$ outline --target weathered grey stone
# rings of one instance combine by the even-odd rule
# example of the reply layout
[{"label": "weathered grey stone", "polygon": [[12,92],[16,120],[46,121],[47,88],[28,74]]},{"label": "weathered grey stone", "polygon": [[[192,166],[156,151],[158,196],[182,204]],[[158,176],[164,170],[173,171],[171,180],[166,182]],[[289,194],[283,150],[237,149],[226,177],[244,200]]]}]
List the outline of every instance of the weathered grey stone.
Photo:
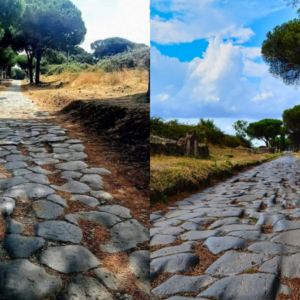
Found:
[{"label": "weathered grey stone", "polygon": [[175,211],[170,211],[167,213],[165,215],[166,218],[174,218],[184,214],[192,212],[189,210],[173,210]]},{"label": "weathered grey stone", "polygon": [[185,272],[189,270],[190,268],[195,267],[199,262],[199,257],[193,254],[175,254],[177,255],[166,256],[168,257],[163,257],[155,259],[151,262],[150,267],[156,272],[160,274],[167,273],[172,273]]},{"label": "weathered grey stone", "polygon": [[177,236],[181,233],[185,231],[185,230],[179,227],[166,226],[159,229],[155,229],[157,230],[157,233],[164,235],[172,235]]},{"label": "weathered grey stone", "polygon": [[14,170],[10,170],[10,173],[14,176],[20,176],[31,173],[33,172],[27,169],[16,169]]},{"label": "weathered grey stone", "polygon": [[38,201],[35,201],[33,204],[33,209],[35,213],[35,215],[39,218],[48,220],[57,218],[58,217],[62,215],[64,211],[64,208],[60,205],[57,204],[50,201],[42,200]]},{"label": "weathered grey stone", "polygon": [[4,165],[4,167],[8,170],[18,169],[25,168],[27,167],[27,163],[26,163],[22,161],[16,161],[14,162],[10,162]]},{"label": "weathered grey stone", "polygon": [[242,208],[241,210],[231,211],[215,212],[207,214],[208,217],[239,217],[243,214],[244,210]]},{"label": "weathered grey stone", "polygon": [[15,186],[14,186],[4,191],[3,196],[6,197],[14,198],[23,197],[31,199],[36,199],[46,197],[54,193],[54,190],[44,185],[33,183],[26,183]]},{"label": "weathered grey stone", "polygon": [[243,239],[235,237],[226,236],[224,237],[210,237],[204,242],[203,246],[205,246],[215,255],[219,254],[220,252],[232,249],[242,249],[244,248],[249,244]]},{"label": "weathered grey stone", "polygon": [[129,257],[129,266],[132,272],[136,277],[140,287],[144,292],[150,294],[150,275],[149,271],[150,267],[150,251],[141,250],[139,251],[133,252]]},{"label": "weathered grey stone", "polygon": [[283,220],[279,221],[274,225],[273,232],[287,231],[288,230],[300,229],[300,221],[292,221],[286,220]]},{"label": "weathered grey stone", "polygon": [[186,222],[181,225],[180,226],[180,227],[185,229],[186,230],[203,230],[203,227],[197,224],[190,222]]},{"label": "weathered grey stone", "polygon": [[21,155],[9,155],[6,157],[6,161],[9,162],[24,161],[28,159],[24,156],[22,155]]},{"label": "weathered grey stone", "polygon": [[83,173],[88,174],[97,174],[101,176],[106,175],[111,175],[111,172],[103,168],[89,168],[91,169],[86,169],[82,170]]},{"label": "weathered grey stone", "polygon": [[40,166],[54,164],[58,164],[59,162],[59,160],[58,159],[50,158],[36,158],[32,160],[34,163]]},{"label": "weathered grey stone", "polygon": [[110,213],[118,216],[125,219],[131,219],[130,210],[122,206],[118,205],[106,205],[104,206],[100,206],[98,209],[101,211]]},{"label": "weathered grey stone", "polygon": [[55,159],[69,161],[77,161],[88,157],[85,153],[81,152],[68,152],[70,153],[56,154],[53,156]]},{"label": "weathered grey stone", "polygon": [[47,178],[48,177],[42,174],[38,174],[30,173],[25,175],[24,174],[24,178],[25,178],[32,182],[43,184],[50,184],[49,179]]},{"label": "weathered grey stone", "polygon": [[70,146],[67,148],[80,152],[84,151],[85,147],[81,144],[74,144]]},{"label": "weathered grey stone", "polygon": [[72,196],[71,196],[70,200],[73,201],[79,201],[91,207],[95,207],[95,206],[99,205],[99,201],[96,199],[92,197],[84,195],[74,195]]},{"label": "weathered grey stone", "polygon": [[65,242],[80,243],[82,238],[82,232],[80,228],[74,225],[67,223],[63,221],[48,221],[40,223],[39,223],[35,225],[35,235],[38,236],[43,237],[50,240],[60,241]]},{"label": "weathered grey stone", "polygon": [[62,284],[60,278],[50,275],[45,272],[43,268],[35,266],[35,265],[24,259],[17,259],[4,263],[0,263],[0,293],[2,299],[27,300],[38,300],[47,298],[51,297],[61,288]]},{"label": "weathered grey stone", "polygon": [[70,245],[72,246],[51,247],[41,253],[39,259],[41,263],[59,272],[67,274],[80,272],[84,272],[96,267],[99,266],[100,262],[90,251],[83,247],[78,245]]},{"label": "weathered grey stone", "polygon": [[299,246],[300,230],[294,230],[292,231],[288,231],[274,237],[271,241],[274,242],[280,243],[292,246],[296,246],[297,247]]},{"label": "weathered grey stone", "polygon": [[300,249],[295,248],[297,247],[292,247],[284,245],[271,242],[257,242],[259,243],[255,243],[248,247],[248,250],[254,252],[262,253],[266,255],[281,255],[293,253],[300,252]]},{"label": "weathered grey stone", "polygon": [[80,275],[77,275],[68,285],[57,297],[57,300],[113,300],[113,296],[106,290],[106,288],[93,278]]},{"label": "weathered grey stone", "polygon": [[[99,280],[101,282],[107,287],[112,290],[117,290],[121,289],[124,284],[124,276],[123,278],[122,274],[116,273],[104,268],[99,268],[93,271],[95,275]],[[149,267],[148,265],[148,269],[149,271]]]},{"label": "weathered grey stone", "polygon": [[78,172],[72,171],[63,171],[61,174],[61,178],[64,179],[68,180],[79,179],[81,176],[82,178],[82,174]]},{"label": "weathered grey stone", "polygon": [[69,193],[75,193],[82,194],[86,193],[90,191],[90,187],[87,185],[83,183],[81,183],[77,181],[70,181],[68,182],[62,186],[51,185],[51,187],[59,191],[61,191]]},{"label": "weathered grey stone", "polygon": [[151,258],[152,259],[164,256],[182,253],[188,253],[186,252],[194,253],[194,251],[192,247],[193,242],[186,242],[182,244],[181,245],[169,247],[165,247],[159,250],[155,251],[150,254]]},{"label": "weathered grey stone", "polygon": [[48,200],[52,202],[60,205],[64,207],[67,207],[67,201],[61,197],[57,195],[53,194],[49,196],[48,195],[47,200]]},{"label": "weathered grey stone", "polygon": [[249,253],[239,252],[231,250],[227,252],[223,255],[208,268],[206,269],[205,273],[216,276],[232,276],[241,273],[250,268],[260,265],[265,257],[263,254]]},{"label": "weathered grey stone", "polygon": [[261,227],[260,226],[248,225],[226,225],[219,228],[217,229],[224,232],[242,231],[261,231]]},{"label": "weathered grey stone", "polygon": [[188,222],[192,222],[197,224],[204,225],[211,222],[212,221],[216,219],[214,218],[192,218],[194,219],[189,219]]},{"label": "weathered grey stone", "polygon": [[68,171],[73,171],[85,169],[88,167],[84,162],[80,161],[73,161],[71,162],[70,162],[58,164],[55,167],[58,169]]},{"label": "weathered grey stone", "polygon": [[212,277],[207,275],[197,276],[193,276],[175,275],[151,291],[154,295],[163,296],[186,293],[195,293],[199,292],[199,290],[206,286],[211,284],[217,280]]},{"label": "weathered grey stone", "polygon": [[78,219],[79,218],[75,215],[71,214],[67,214],[66,216],[65,214],[65,220],[66,220],[71,223],[76,225],[79,226]]},{"label": "weathered grey stone", "polygon": [[258,231],[234,231],[232,232],[231,232],[227,235],[233,236],[240,237],[247,240],[252,241],[267,241],[269,240],[277,234],[263,234],[262,232]]},{"label": "weathered grey stone", "polygon": [[284,220],[288,219],[288,217],[284,215],[280,214],[262,214],[256,224],[256,226],[261,225],[273,225],[280,220]]},{"label": "weathered grey stone", "polygon": [[278,276],[283,278],[286,277],[290,279],[300,278],[300,253],[298,253],[293,255],[287,256],[277,256],[263,264],[259,270],[262,272],[272,273]]},{"label": "weathered grey stone", "polygon": [[45,242],[43,238],[35,237],[24,237],[17,234],[9,234],[11,235],[6,235],[4,241],[3,246],[11,258],[28,258],[32,255],[39,249],[43,246]]},{"label": "weathered grey stone", "polygon": [[171,235],[163,235],[157,234],[151,239],[150,244],[150,246],[162,245],[166,245],[171,244],[176,242],[177,238],[175,236]]},{"label": "weathered grey stone", "polygon": [[109,213],[104,212],[100,212],[93,211],[89,212],[81,212],[77,214],[77,216],[83,219],[93,221],[99,223],[104,226],[104,227],[109,228],[115,225],[116,223],[121,222],[121,219],[116,216]]},{"label": "weathered grey stone", "polygon": [[0,211],[1,215],[5,217],[11,215],[15,207],[15,200],[11,198],[7,197],[1,197],[0,200]]},{"label": "weathered grey stone", "polygon": [[214,223],[209,226],[210,229],[212,229],[225,225],[239,224],[239,218],[226,218],[224,219],[218,220],[214,222]]},{"label": "weathered grey stone", "polygon": [[280,283],[279,279],[275,276],[271,274],[259,274],[245,274],[224,278],[214,283],[207,289],[199,294],[197,297],[213,297],[217,299],[228,300],[238,299],[239,300],[272,300],[276,298],[278,292],[280,287]]},{"label": "weathered grey stone", "polygon": [[100,249],[104,252],[115,253],[126,250],[134,248],[137,244],[145,242],[149,240],[149,230],[140,224],[138,221],[132,219],[127,221],[119,223],[113,226],[111,233],[111,239],[108,243],[104,245],[100,245]]},{"label": "weathered grey stone", "polygon": [[113,196],[106,192],[102,191],[90,191],[90,194],[94,197],[100,200],[103,200],[108,201],[108,202],[113,200]]},{"label": "weathered grey stone", "polygon": [[205,239],[212,236],[216,236],[219,235],[219,231],[213,230],[207,230],[205,231],[191,231],[182,235],[180,235],[180,238],[183,240],[200,240]]},{"label": "weathered grey stone", "polygon": [[52,174],[52,172],[44,169],[42,167],[38,166],[34,167],[30,167],[27,169],[36,173],[47,175]]},{"label": "weathered grey stone", "polygon": [[16,234],[21,234],[23,230],[23,228],[24,228],[22,223],[16,222],[15,220],[11,219],[7,221],[7,227],[6,231],[7,233]]},{"label": "weathered grey stone", "polygon": [[102,189],[103,185],[101,176],[100,176],[96,174],[86,174],[88,175],[84,175],[79,181],[87,184],[92,187],[99,189]]}]

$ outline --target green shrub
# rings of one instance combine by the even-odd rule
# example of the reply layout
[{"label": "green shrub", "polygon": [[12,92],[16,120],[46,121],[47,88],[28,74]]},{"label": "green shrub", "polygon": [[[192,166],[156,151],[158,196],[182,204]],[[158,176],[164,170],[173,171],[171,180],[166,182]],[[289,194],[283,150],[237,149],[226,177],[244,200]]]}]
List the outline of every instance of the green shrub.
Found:
[{"label": "green shrub", "polygon": [[135,49],[131,51],[126,52],[112,56],[99,60],[98,65],[98,66],[106,72],[110,72],[119,71],[126,69],[134,69],[138,68],[140,69],[149,70],[150,66],[150,49],[145,47],[140,49]]},{"label": "green shrub", "polygon": [[25,79],[26,75],[25,71],[24,71],[21,69],[17,68],[13,68],[11,72],[11,78],[17,80],[21,80]]}]

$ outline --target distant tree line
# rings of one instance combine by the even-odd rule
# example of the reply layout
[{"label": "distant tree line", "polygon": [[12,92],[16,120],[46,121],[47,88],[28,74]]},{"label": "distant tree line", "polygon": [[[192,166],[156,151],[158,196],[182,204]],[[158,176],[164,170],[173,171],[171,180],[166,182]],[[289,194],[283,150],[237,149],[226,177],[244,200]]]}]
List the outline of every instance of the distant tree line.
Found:
[{"label": "distant tree line", "polygon": [[201,118],[198,123],[194,125],[182,123],[177,120],[171,120],[167,121],[159,117],[152,117],[150,120],[150,133],[164,138],[172,139],[177,141],[182,137],[186,137],[186,132],[190,130],[195,131],[195,132],[200,143],[205,143],[217,145],[223,145],[229,147],[236,147],[241,146],[251,148],[251,142],[244,137],[240,135],[229,135],[220,130],[220,128],[214,124],[214,121],[209,119],[207,120]]},{"label": "distant tree line", "polygon": [[[79,46],[84,40],[86,33],[86,28],[80,10],[69,0],[0,0],[0,68],[10,77],[21,77],[27,73],[30,83],[40,84],[40,74],[46,74],[53,65],[75,64],[79,70],[82,65],[98,65],[107,71],[118,71],[127,68],[142,68],[146,70],[150,70],[150,51],[149,47],[143,44],[137,44],[122,38],[111,38],[103,40],[98,40],[90,45],[94,53],[89,53]],[[20,69],[12,71],[13,66],[18,65]],[[17,55],[22,52],[27,53],[24,55]]]}]

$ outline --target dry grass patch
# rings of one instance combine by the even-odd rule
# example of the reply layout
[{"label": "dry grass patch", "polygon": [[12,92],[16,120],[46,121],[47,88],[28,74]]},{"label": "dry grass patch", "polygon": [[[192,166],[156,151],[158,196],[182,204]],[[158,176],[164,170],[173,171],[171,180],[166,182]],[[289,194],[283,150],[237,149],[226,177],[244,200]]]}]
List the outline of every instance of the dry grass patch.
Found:
[{"label": "dry grass patch", "polygon": [[0,91],[4,91],[8,89],[12,84],[12,81],[8,80],[0,80]]},{"label": "dry grass patch", "polygon": [[194,254],[198,256],[200,261],[198,265],[193,268],[192,268],[187,272],[184,274],[187,276],[197,276],[204,275],[205,270],[215,262],[219,257],[223,255],[223,252],[217,255],[212,254],[207,248],[203,246],[203,241],[193,246],[193,250],[196,252]]},{"label": "dry grass patch", "polygon": [[82,219],[78,220],[79,225],[83,232],[83,240],[82,242],[84,246],[88,248],[91,252],[99,258],[101,257],[102,253],[100,250],[100,245],[106,244],[109,240],[110,240],[111,236],[110,230],[109,230],[101,225],[99,223]]},{"label": "dry grass patch", "polygon": [[262,225],[262,232],[266,234],[274,233],[273,232],[273,226],[271,225]]},{"label": "dry grass patch", "polygon": [[6,229],[6,225],[5,221],[0,213],[0,241],[3,241],[5,236]]},{"label": "dry grass patch", "polygon": [[[86,205],[80,201],[67,200],[68,207],[65,208],[65,215],[70,214],[74,214],[85,211],[99,211],[97,207],[91,207]],[[68,194],[70,195],[66,197],[63,197],[64,198],[71,199],[69,198],[73,195],[72,194]],[[62,193],[64,193],[63,191]],[[61,195],[60,196],[62,197]]]},{"label": "dry grass patch", "polygon": [[121,286],[119,292],[123,294],[127,293],[133,297],[133,299],[145,300],[149,300],[149,295],[141,291],[139,287],[138,283],[135,277],[132,273],[129,266],[129,262],[128,255],[123,252],[120,253],[107,255],[102,261],[102,267],[107,269],[114,274],[119,278],[123,277],[124,278],[123,282],[123,286]]},{"label": "dry grass patch", "polygon": [[280,281],[291,288],[291,292],[290,295],[287,295],[281,294],[277,296],[276,300],[283,300],[287,299],[292,300],[299,300],[300,298],[300,279],[298,278],[293,279],[283,278],[285,279],[280,278]]},{"label": "dry grass patch", "polygon": [[[114,99],[112,98],[146,92],[148,87],[148,72],[140,70],[126,70],[119,72],[106,73],[101,70],[94,72],[87,72],[73,73],[65,72],[59,75],[47,76],[42,76],[41,79],[45,86],[29,86],[24,80],[22,90],[28,98],[29,97],[42,109],[48,111],[58,111],[73,101],[78,99],[85,100],[97,99],[102,100],[107,98]],[[62,87],[58,87],[60,83],[63,83]]]}]

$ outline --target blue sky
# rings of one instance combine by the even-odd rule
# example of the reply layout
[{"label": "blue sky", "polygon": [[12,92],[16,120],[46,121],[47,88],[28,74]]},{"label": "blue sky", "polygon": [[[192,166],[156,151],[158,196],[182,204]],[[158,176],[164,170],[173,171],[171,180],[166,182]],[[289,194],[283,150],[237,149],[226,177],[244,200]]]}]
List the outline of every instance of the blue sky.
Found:
[{"label": "blue sky", "polygon": [[168,119],[177,118],[182,121],[194,123],[201,117],[214,119],[216,124],[224,131],[228,133],[233,133],[232,124],[240,118],[251,122],[266,118],[281,118],[283,110],[290,108],[299,103],[300,97],[300,91],[296,90],[291,86],[287,86],[280,80],[269,75],[268,66],[261,60],[261,47],[267,32],[271,31],[274,27],[297,17],[297,9],[286,5],[283,0],[151,0],[151,114]]},{"label": "blue sky", "polygon": [[86,51],[91,52],[90,45],[93,42],[99,39],[103,39],[111,37],[122,37],[138,43],[144,43],[148,45],[150,44],[150,26],[149,22],[150,6],[150,0],[71,0],[82,12],[82,16],[87,29],[87,34],[84,42],[82,46]]}]

